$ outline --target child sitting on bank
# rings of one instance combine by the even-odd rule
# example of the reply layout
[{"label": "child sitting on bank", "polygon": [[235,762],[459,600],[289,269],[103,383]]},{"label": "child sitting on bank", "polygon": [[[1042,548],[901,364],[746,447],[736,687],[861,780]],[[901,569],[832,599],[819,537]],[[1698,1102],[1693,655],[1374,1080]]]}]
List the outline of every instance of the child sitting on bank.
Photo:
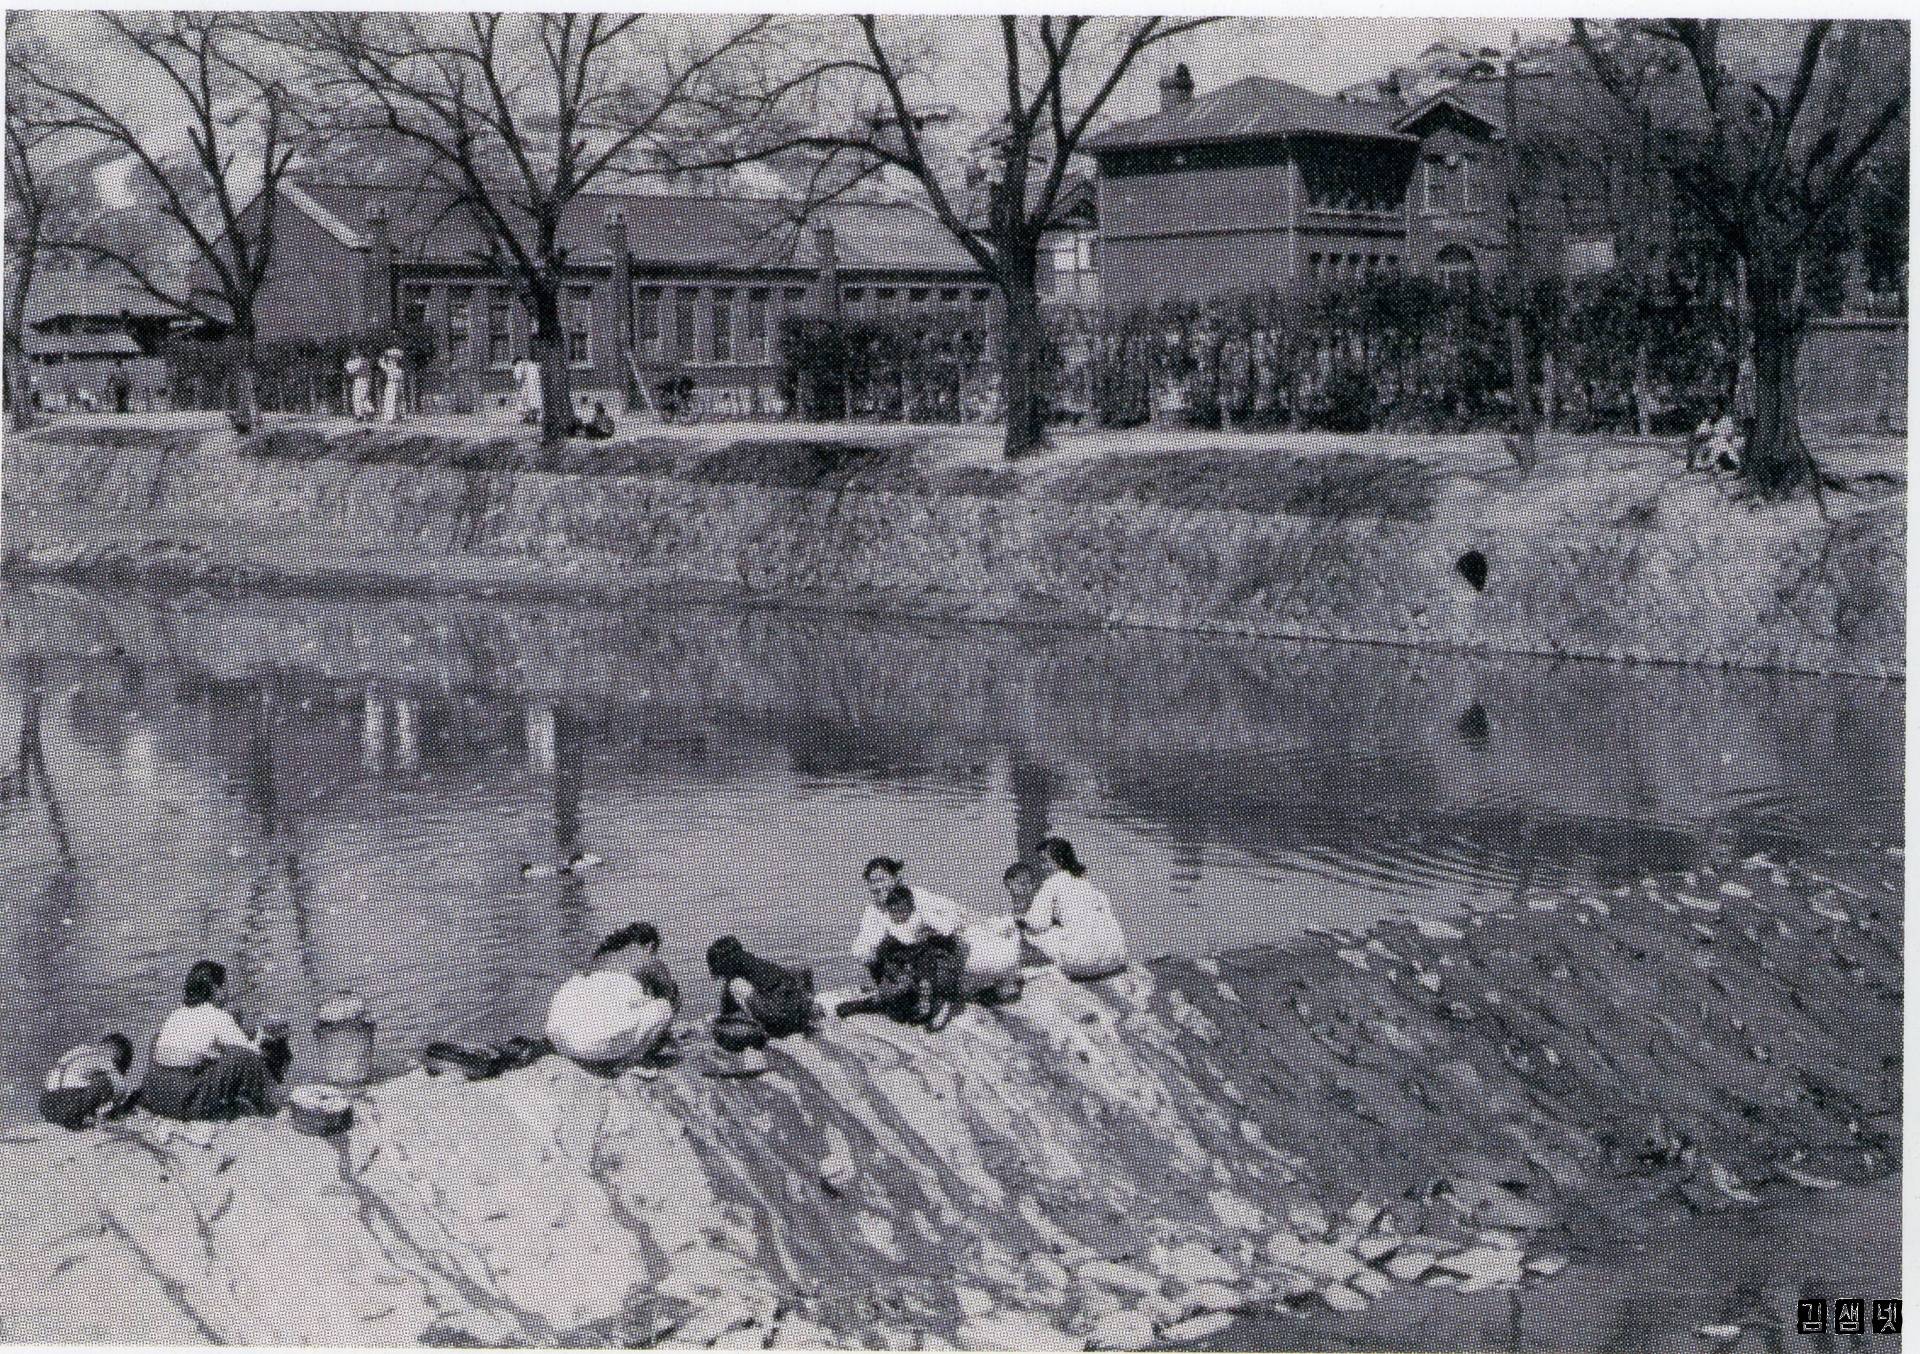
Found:
[{"label": "child sitting on bank", "polygon": [[[734,935],[718,938],[708,949],[707,962],[710,973],[722,983],[719,1017],[715,1028],[718,1036],[725,1026],[751,1022],[770,1039],[809,1033],[816,1015],[813,978],[811,970],[792,970],[749,953]],[[749,1029],[742,1033],[746,1042],[757,1042]]]},{"label": "child sitting on bank", "polygon": [[132,1097],[127,1079],[133,1063],[134,1049],[127,1036],[111,1032],[95,1043],[78,1046],[63,1054],[46,1077],[39,1108],[44,1121],[76,1132],[126,1106]]}]

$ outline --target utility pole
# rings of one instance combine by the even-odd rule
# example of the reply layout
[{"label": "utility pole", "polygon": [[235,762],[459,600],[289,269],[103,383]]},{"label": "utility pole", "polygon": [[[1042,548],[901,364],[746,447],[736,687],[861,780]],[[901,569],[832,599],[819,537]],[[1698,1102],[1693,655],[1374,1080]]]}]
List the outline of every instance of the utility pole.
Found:
[{"label": "utility pole", "polygon": [[1521,308],[1528,296],[1521,203],[1522,195],[1518,86],[1518,59],[1519,37],[1515,31],[1505,73],[1506,165],[1509,305],[1507,321],[1518,439],[1516,454],[1524,474],[1531,471],[1536,461],[1534,441],[1536,428],[1530,388],[1530,369]]}]

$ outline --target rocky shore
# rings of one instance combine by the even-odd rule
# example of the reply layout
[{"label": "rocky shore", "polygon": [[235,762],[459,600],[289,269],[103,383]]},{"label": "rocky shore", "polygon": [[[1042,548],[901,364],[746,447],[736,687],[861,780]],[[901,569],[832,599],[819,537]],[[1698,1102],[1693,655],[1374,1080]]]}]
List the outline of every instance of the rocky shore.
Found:
[{"label": "rocky shore", "polygon": [[1094,985],[1038,973],[1016,1005],[970,1009],[938,1037],[861,1016],[773,1045],[762,1073],[745,1076],[697,1037],[658,1080],[596,1078],[555,1057],[481,1084],[415,1071],[362,1093],[350,1132],[330,1141],[299,1136],[284,1119],[183,1132],[143,1118],[76,1135],[32,1125],[0,1135],[0,1222],[7,1236],[0,1338],[10,1341],[1041,1349],[1199,1344],[1266,1347],[1831,1349],[1793,1332],[1794,1299],[1898,1293],[1903,915],[1897,846],[1863,844],[1802,857],[1730,841],[1712,867],[1571,893],[1522,888],[1506,903],[1447,922],[1392,922],[1199,961],[1156,960]]}]

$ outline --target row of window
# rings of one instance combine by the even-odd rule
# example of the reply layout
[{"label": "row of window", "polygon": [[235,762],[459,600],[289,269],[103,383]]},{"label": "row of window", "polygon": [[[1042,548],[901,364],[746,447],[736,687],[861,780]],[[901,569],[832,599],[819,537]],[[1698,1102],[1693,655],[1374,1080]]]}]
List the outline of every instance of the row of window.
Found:
[{"label": "row of window", "polygon": [[1441,157],[1430,157],[1422,162],[1422,198],[1424,210],[1431,213],[1468,212],[1477,210],[1482,206],[1477,164],[1472,156],[1449,155]]},{"label": "row of window", "polygon": [[1374,273],[1398,271],[1400,261],[1397,254],[1326,254],[1315,252],[1309,256],[1309,276],[1315,282],[1332,281],[1363,280]]},{"label": "row of window", "polygon": [[[683,362],[758,363],[770,360],[775,289],[770,287],[641,287],[635,290],[633,346],[642,358]],[[507,287],[465,284],[444,286],[444,356],[451,369],[506,369],[525,351],[530,325],[520,302]],[[902,307],[987,307],[992,294],[988,287],[844,287],[843,300],[851,306],[865,306],[870,290],[875,311],[886,314]],[[592,286],[570,286],[562,299],[568,361],[574,367],[591,368],[595,362]],[[409,283],[402,286],[402,318],[422,327],[436,322],[433,285]],[[779,289],[787,312],[803,310],[809,289],[797,286]]]},{"label": "row of window", "polygon": [[865,305],[871,289],[874,309],[883,314],[897,310],[903,303],[910,308],[959,306],[964,301],[976,308],[989,304],[991,289],[979,287],[968,289],[953,287],[934,288],[925,286],[908,288],[848,286],[842,289],[843,303],[850,305]]},{"label": "row of window", "polygon": [[[451,369],[508,368],[523,347],[530,328],[521,305],[507,288],[491,286],[451,285],[445,288],[444,356]],[[594,362],[591,286],[570,286],[561,299],[568,365],[589,369]],[[407,284],[402,289],[401,316],[409,324],[424,326],[432,324],[433,287],[423,284]]]}]

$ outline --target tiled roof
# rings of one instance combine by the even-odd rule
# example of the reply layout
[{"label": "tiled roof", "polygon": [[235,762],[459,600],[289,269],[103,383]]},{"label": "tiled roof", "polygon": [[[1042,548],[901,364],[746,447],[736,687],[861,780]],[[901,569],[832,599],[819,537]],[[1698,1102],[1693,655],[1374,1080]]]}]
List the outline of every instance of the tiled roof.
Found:
[{"label": "tiled roof", "polygon": [[1278,79],[1249,76],[1175,108],[1113,127],[1089,139],[1084,148],[1092,154],[1135,147],[1212,143],[1295,135],[1330,135],[1400,140],[1393,126],[1396,109],[1327,97]]},{"label": "tiled roof", "polygon": [[25,325],[33,327],[59,317],[119,318],[124,310],[140,317],[174,316],[180,312],[161,303],[129,280],[127,273],[114,266],[51,269],[43,264],[34,274],[25,312]]},{"label": "tiled roof", "polygon": [[[831,222],[841,265],[902,268],[973,269],[973,260],[929,212],[912,204],[840,202],[814,208],[803,223],[790,205],[772,200],[648,194],[586,194],[576,199],[562,219],[559,238],[577,263],[608,259],[604,222],[609,209],[617,207],[626,215],[628,248],[641,265],[696,266],[815,265],[812,225]],[[365,239],[368,208],[378,203],[388,211],[390,233],[400,258],[469,263],[487,240],[468,212],[454,205],[450,195],[395,187],[340,186],[305,183],[288,201],[306,211],[309,202],[325,215],[316,222],[339,238],[333,222]]]}]

